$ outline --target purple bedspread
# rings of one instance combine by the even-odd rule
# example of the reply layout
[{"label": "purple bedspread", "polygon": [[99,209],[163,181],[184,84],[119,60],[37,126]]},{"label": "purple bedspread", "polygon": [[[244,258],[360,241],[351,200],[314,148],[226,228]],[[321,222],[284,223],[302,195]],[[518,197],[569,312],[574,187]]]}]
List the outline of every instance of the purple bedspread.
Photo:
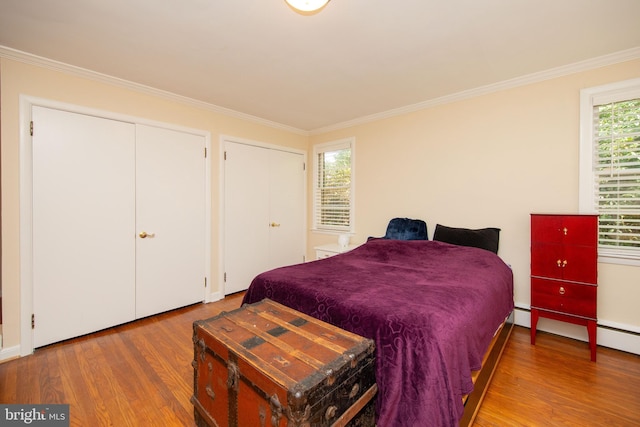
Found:
[{"label": "purple bedspread", "polygon": [[509,267],[496,255],[486,250],[432,241],[406,241],[374,239],[352,251],[321,260],[276,269],[257,275],[246,293],[243,303],[252,303],[268,298],[341,328],[374,340],[376,345],[376,378],[379,389],[377,400],[377,425],[381,427],[418,426],[456,426],[463,412],[462,396],[471,392],[473,387],[470,371],[481,368],[482,359],[496,330],[513,309],[513,276]]}]

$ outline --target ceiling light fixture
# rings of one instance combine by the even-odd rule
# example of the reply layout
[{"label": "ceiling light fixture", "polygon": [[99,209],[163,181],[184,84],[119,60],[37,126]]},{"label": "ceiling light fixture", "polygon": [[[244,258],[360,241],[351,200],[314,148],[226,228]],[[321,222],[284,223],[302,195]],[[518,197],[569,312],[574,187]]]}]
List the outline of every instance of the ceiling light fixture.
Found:
[{"label": "ceiling light fixture", "polygon": [[291,7],[297,10],[304,12],[313,12],[318,10],[324,7],[330,0],[285,0]]}]

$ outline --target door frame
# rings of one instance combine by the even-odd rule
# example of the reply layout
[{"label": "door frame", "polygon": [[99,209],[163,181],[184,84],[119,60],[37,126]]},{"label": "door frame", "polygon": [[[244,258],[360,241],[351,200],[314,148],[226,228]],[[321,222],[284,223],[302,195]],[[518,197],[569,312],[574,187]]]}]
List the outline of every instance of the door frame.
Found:
[{"label": "door frame", "polygon": [[32,201],[33,191],[32,144],[30,132],[30,125],[32,118],[32,107],[37,106],[136,124],[153,126],[190,133],[204,137],[208,160],[205,164],[205,222],[204,226],[205,236],[205,274],[208,286],[203,288],[203,301],[207,302],[212,301],[210,292],[211,286],[211,171],[210,155],[211,151],[211,137],[210,132],[204,130],[185,127],[173,124],[145,119],[129,115],[102,110],[41,98],[24,95],[20,95],[20,145],[19,149],[20,161],[20,228],[19,232],[20,250],[20,357],[32,354],[34,350],[33,335],[31,324],[33,309],[33,250],[32,239],[33,235],[32,222],[33,205]]},{"label": "door frame", "polygon": [[[307,150],[303,150],[289,147],[221,134],[219,138],[219,199],[218,203],[219,211],[219,238],[218,242],[219,266],[219,275],[218,282],[220,285],[218,291],[211,294],[212,301],[222,300],[225,296],[225,250],[225,232],[226,228],[225,207],[224,203],[226,187],[225,180],[225,160],[224,155],[226,142],[236,143],[254,146],[262,148],[273,149],[302,155],[305,166],[305,173],[303,174],[304,198],[303,215],[303,229],[307,231],[307,183],[308,165]],[[303,233],[303,246],[306,254],[307,240],[307,233]]]}]

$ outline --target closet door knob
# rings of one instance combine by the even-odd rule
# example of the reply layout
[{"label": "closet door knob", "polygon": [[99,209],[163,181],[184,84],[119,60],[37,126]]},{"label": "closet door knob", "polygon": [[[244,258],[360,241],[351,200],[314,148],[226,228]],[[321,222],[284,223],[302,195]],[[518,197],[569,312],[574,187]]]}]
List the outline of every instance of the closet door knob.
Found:
[{"label": "closet door knob", "polygon": [[148,233],[144,231],[143,231],[139,233],[139,237],[143,239],[148,237],[151,238],[152,238],[156,235],[153,233]]},{"label": "closet door knob", "polygon": [[280,224],[278,223],[272,222],[271,224],[270,222],[270,227],[280,227]]}]

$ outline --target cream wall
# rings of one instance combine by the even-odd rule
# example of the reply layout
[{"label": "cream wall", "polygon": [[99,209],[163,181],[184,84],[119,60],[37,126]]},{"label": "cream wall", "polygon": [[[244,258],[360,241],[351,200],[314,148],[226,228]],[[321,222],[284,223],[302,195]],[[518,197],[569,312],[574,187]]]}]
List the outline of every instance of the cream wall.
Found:
[{"label": "cream wall", "polygon": [[[579,127],[579,91],[584,88],[640,77],[640,61],[636,60],[501,91],[345,129],[312,136],[309,149],[310,154],[315,144],[352,136],[356,137],[356,233],[351,242],[361,243],[369,236],[383,236],[389,218],[397,216],[425,219],[431,237],[436,224],[468,228],[501,227],[499,255],[514,269],[516,305],[529,308],[529,251],[530,235],[529,214],[533,212],[578,213]],[[640,311],[636,308],[640,297],[640,267],[599,264],[599,316],[600,321],[640,332]],[[309,233],[309,252],[315,245],[336,241],[336,236]]]},{"label": "cream wall", "polygon": [[307,148],[308,136],[228,115],[221,114],[202,106],[134,90],[121,85],[116,85],[6,58],[0,58],[0,110],[2,127],[1,131],[2,233],[2,285],[3,307],[3,348],[20,345],[20,293],[19,224],[20,207],[19,190],[19,127],[20,123],[19,96],[25,95],[162,122],[198,129],[210,132],[212,149],[210,155],[212,183],[212,256],[211,263],[213,292],[220,287],[216,280],[219,276],[219,220],[218,216],[219,182],[219,145],[220,135],[226,135],[303,150]]}]

